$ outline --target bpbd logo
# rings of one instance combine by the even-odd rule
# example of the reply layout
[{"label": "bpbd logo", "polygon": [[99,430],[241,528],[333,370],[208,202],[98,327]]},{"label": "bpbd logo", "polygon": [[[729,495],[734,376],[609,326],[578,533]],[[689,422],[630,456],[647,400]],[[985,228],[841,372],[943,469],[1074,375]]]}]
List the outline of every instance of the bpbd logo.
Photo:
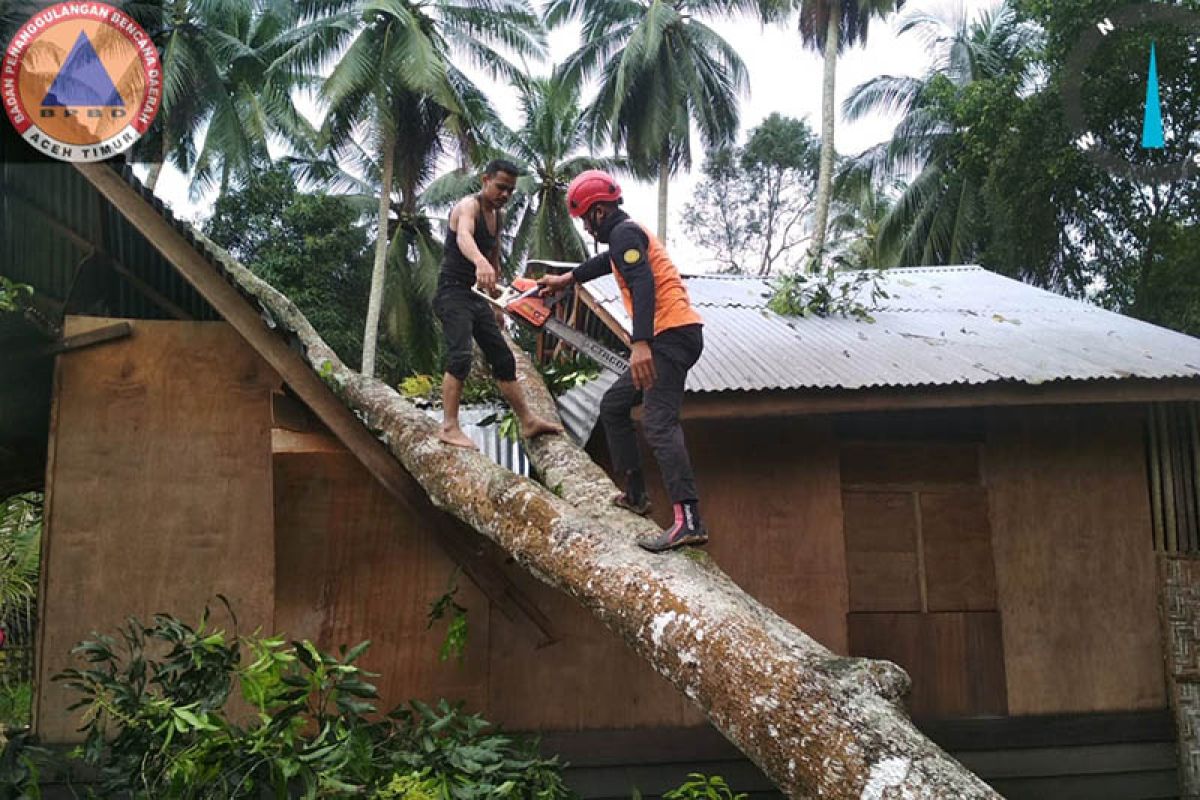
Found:
[{"label": "bpbd logo", "polygon": [[97,161],[117,155],[132,146],[151,124],[161,103],[162,69],[156,48],[144,30],[124,13],[106,4],[63,2],[38,12],[20,27],[6,49],[0,69],[0,95],[7,116],[24,139],[44,154],[67,161]]},{"label": "bpbd logo", "polygon": [[[1182,118],[1187,109],[1164,105],[1160,73],[1160,56],[1174,51],[1178,63],[1182,52],[1200,33],[1200,13],[1165,3],[1140,3],[1116,10],[1086,29],[1067,56],[1062,87],[1065,114],[1080,148],[1099,165],[1118,175],[1148,184],[1163,184],[1193,176],[1200,165],[1200,130],[1195,119]],[[1106,91],[1119,94],[1123,87],[1131,88],[1126,71],[1135,64],[1128,59],[1133,58],[1139,75],[1145,77],[1144,103],[1141,107],[1140,134],[1134,119],[1116,119],[1099,108],[1104,105]],[[1171,42],[1167,50],[1160,49],[1156,36],[1166,33]],[[1085,100],[1085,86],[1090,80],[1098,82]],[[1186,60],[1176,66],[1189,69]],[[1176,113],[1164,115],[1164,109]]]}]

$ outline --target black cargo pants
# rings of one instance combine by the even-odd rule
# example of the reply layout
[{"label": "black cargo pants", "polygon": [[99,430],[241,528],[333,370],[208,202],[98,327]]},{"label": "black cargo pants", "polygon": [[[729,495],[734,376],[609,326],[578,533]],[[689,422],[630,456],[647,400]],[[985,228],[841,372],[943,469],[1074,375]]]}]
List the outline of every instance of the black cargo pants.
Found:
[{"label": "black cargo pants", "polygon": [[600,413],[614,467],[618,476],[642,467],[635,431],[630,414],[635,405],[643,403],[643,432],[653,452],[672,503],[698,500],[694,477],[679,418],[688,370],[698,361],[703,349],[702,325],[694,324],[664,330],[650,342],[657,377],[652,387],[644,392],[634,388],[630,371],[623,374],[606,393],[601,402]]}]

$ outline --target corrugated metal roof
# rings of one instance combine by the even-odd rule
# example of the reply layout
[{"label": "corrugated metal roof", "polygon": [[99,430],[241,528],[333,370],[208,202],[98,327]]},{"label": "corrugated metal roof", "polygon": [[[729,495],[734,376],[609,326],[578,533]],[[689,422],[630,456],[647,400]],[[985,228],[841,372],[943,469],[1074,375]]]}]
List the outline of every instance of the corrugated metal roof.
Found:
[{"label": "corrugated metal roof", "polygon": [[[529,477],[531,473],[530,462],[521,442],[508,439],[501,435],[499,421],[507,409],[499,405],[488,405],[470,406],[462,405],[459,410],[459,420],[462,431],[477,445],[481,452],[497,464],[525,477]],[[439,407],[431,407],[424,410],[428,416],[440,423],[443,418],[443,409]]]},{"label": "corrugated metal roof", "polygon": [[[172,314],[160,307],[127,278],[111,272],[112,266],[124,271],[196,319],[217,320],[216,313],[201,296],[130,222],[112,208],[71,164],[45,159],[17,136],[9,125],[0,129],[0,187],[0,275],[31,286],[45,299],[68,304],[68,312],[105,314],[116,317],[147,319],[170,319]],[[193,242],[190,227],[174,218],[160,201],[152,200],[158,210]],[[126,167],[125,176],[138,190],[142,188]]]},{"label": "corrugated metal roof", "polygon": [[617,375],[604,369],[597,377],[562,394],[556,400],[557,409],[564,426],[574,441],[581,446],[586,445],[598,420],[601,398],[617,379]]},{"label": "corrugated metal roof", "polygon": [[[874,324],[841,317],[782,317],[765,308],[771,288],[759,278],[702,275],[685,277],[688,293],[705,320],[705,353],[689,375],[689,392],[747,390],[932,386],[1012,381],[1035,385],[1060,380],[1200,378],[1200,340],[1046,291],[973,266],[893,269],[885,273],[880,285],[890,294],[873,312]],[[605,276],[583,287],[626,329],[631,327],[613,277]]]}]

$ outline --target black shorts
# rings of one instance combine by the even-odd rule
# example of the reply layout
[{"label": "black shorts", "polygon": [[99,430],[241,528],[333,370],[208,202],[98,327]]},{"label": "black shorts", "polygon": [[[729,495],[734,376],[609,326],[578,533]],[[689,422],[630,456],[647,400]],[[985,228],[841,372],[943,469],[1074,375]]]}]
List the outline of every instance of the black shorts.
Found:
[{"label": "black shorts", "polygon": [[451,285],[441,285],[435,297],[432,307],[442,326],[446,348],[445,371],[459,380],[465,380],[470,370],[472,355],[471,339],[479,344],[491,368],[494,378],[499,381],[511,381],[516,379],[516,364],[494,316],[493,307],[483,298],[469,288]]}]

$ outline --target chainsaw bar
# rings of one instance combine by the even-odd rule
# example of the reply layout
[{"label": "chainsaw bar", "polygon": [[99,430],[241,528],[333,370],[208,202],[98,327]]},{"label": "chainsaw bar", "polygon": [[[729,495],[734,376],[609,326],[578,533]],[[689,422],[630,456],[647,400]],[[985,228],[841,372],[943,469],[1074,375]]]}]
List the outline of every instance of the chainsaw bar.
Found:
[{"label": "chainsaw bar", "polygon": [[552,317],[544,323],[543,327],[560,339],[575,347],[578,351],[591,358],[600,366],[613,372],[619,376],[629,369],[628,361],[581,332],[573,328],[556,318]]},{"label": "chainsaw bar", "polygon": [[518,278],[511,287],[504,288],[497,297],[492,297],[473,286],[472,290],[492,305],[499,308],[512,317],[539,330],[548,330],[555,336],[576,348],[580,352],[594,360],[598,365],[613,372],[619,376],[629,369],[628,361],[586,335],[555,318],[550,312],[549,306],[540,299],[540,289],[532,280]]}]

